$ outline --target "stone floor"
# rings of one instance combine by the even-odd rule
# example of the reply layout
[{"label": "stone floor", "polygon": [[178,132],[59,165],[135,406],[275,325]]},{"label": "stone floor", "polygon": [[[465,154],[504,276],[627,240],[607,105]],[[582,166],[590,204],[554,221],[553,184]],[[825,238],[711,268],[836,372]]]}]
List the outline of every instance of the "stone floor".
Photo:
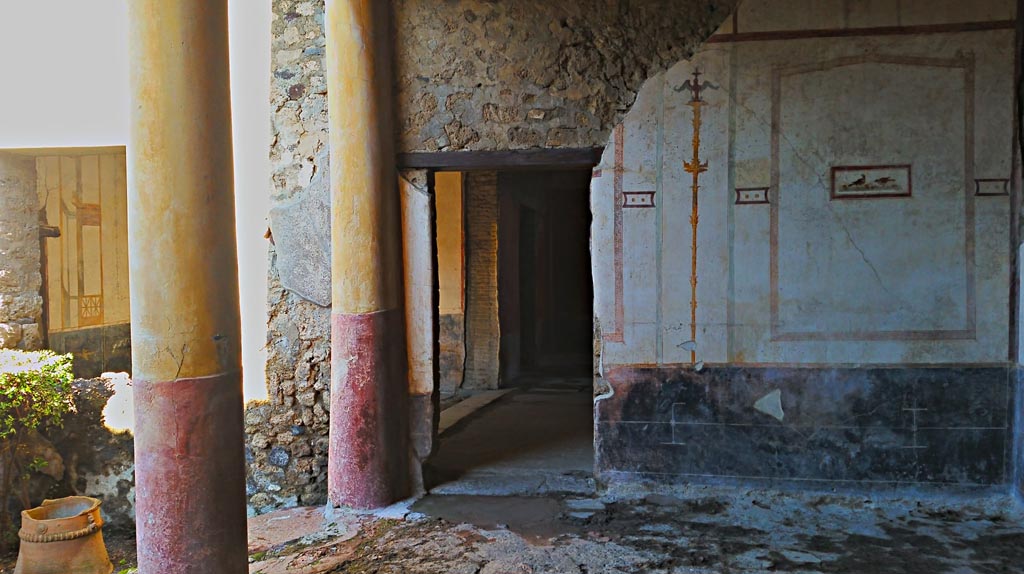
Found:
[{"label": "stone floor", "polygon": [[527,376],[519,377],[511,391],[455,424],[442,435],[439,449],[428,464],[427,477],[434,494],[538,494],[549,492],[593,493],[593,426],[592,381],[589,377]]},{"label": "stone floor", "polygon": [[[987,574],[1024,572],[1024,513],[1008,499],[965,500],[878,498],[855,496],[791,494],[770,491],[692,488],[670,493],[638,497],[631,493],[606,494],[603,498],[556,495],[529,497],[453,495],[431,496],[372,515],[338,513],[326,519],[323,508],[290,509],[250,519],[250,574],[292,574],[365,573],[385,574],[684,573],[749,574],[770,572],[876,574]],[[132,573],[131,542],[118,535],[107,541],[116,548],[116,573]],[[13,573],[13,559],[0,565],[3,574]]]}]

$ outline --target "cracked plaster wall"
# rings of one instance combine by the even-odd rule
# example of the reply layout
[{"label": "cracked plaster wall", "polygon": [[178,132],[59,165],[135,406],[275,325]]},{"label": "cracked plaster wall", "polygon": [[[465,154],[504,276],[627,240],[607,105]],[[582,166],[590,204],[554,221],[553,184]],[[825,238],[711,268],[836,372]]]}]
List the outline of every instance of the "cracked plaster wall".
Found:
[{"label": "cracked plaster wall", "polygon": [[[990,0],[968,10],[958,3],[902,3],[902,12],[887,9],[859,10],[820,10],[817,2],[749,0],[738,9],[739,33],[778,34],[776,41],[735,41],[731,20],[699,53],[647,82],[604,155],[592,188],[596,310],[603,334],[603,365],[669,365],[690,363],[691,176],[683,166],[694,154],[692,94],[686,84],[699,69],[704,88],[699,158],[708,168],[700,177],[696,358],[709,364],[966,364],[1006,362],[1009,342],[1009,190],[1013,184],[1014,52],[1013,1]],[[792,38],[791,31],[925,24],[950,25],[948,33],[914,33],[886,36]],[[959,22],[993,21],[992,30],[957,33]],[[642,201],[639,208],[621,207],[626,200]]]},{"label": "cracked plaster wall", "polygon": [[[455,0],[441,3],[428,0],[394,0],[397,75],[399,147],[401,151],[499,150],[538,147],[589,147],[605,145],[608,132],[632,103],[642,81],[691,53],[732,10],[735,0],[597,0],[574,2]],[[272,32],[272,204],[271,229],[276,245],[271,247],[267,376],[270,400],[248,406],[246,421],[250,506],[255,512],[283,504],[313,504],[325,501],[329,372],[329,274],[324,257],[318,265],[287,245],[329,245],[329,231],[316,224],[329,204],[324,175],[327,171],[327,103],[324,66],[323,0],[274,0]]]},{"label": "cracked plaster wall", "polygon": [[[1014,145],[1015,7],[1013,0],[861,2],[850,0],[745,0],[731,20],[692,58],[649,80],[606,149],[592,186],[595,302],[601,337],[601,398],[595,407],[597,479],[603,483],[656,478],[659,482],[790,485],[805,489],[932,488],[1005,493],[1020,456],[1019,404],[1014,403],[1010,316],[1010,190],[1019,189]],[[693,171],[700,171],[697,246],[696,341],[691,335]],[[694,103],[694,81],[701,85],[700,103]]]}]

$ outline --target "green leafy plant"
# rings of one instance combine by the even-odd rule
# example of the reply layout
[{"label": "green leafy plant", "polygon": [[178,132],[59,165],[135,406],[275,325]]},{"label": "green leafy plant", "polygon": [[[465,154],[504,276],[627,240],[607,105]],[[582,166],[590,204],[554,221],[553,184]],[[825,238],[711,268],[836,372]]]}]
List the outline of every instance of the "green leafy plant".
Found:
[{"label": "green leafy plant", "polygon": [[24,509],[30,506],[28,483],[33,473],[39,471],[46,463],[31,452],[26,443],[31,434],[44,425],[60,425],[64,415],[74,408],[71,394],[72,372],[72,355],[58,355],[51,351],[27,352],[0,348],[0,474],[0,546],[5,551],[13,533],[13,525],[10,510],[11,497],[16,493]]}]

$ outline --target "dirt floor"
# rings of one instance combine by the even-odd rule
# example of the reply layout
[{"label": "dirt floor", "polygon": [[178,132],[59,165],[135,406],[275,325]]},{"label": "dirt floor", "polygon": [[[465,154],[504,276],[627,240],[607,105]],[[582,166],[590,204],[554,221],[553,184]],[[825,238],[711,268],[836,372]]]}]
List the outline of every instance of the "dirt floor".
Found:
[{"label": "dirt floor", "polygon": [[379,517],[343,518],[350,521],[336,537],[319,544],[286,543],[261,555],[250,571],[265,574],[298,572],[433,573],[499,574],[512,573],[759,573],[764,572],[882,574],[1024,573],[1024,515],[1003,498],[951,504],[836,496],[799,496],[767,491],[739,491],[695,489],[680,496],[653,495],[637,500],[606,498],[443,496],[424,498],[403,519]]}]

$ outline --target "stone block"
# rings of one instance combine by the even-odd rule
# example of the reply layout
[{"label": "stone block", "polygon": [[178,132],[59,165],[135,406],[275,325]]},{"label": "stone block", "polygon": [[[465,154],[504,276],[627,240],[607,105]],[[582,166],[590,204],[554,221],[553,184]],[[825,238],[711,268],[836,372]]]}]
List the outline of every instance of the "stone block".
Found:
[{"label": "stone block", "polygon": [[27,324],[22,326],[22,338],[19,347],[25,350],[39,350],[43,348],[43,342],[41,332],[41,328],[39,324],[34,323],[32,324]]},{"label": "stone block", "polygon": [[6,323],[0,323],[0,348],[17,348],[22,339],[22,326],[18,324]]},{"label": "stone block", "polygon": [[[41,280],[37,209],[39,200],[36,188],[36,177],[35,162],[33,158],[5,154],[0,154],[0,234],[0,322],[25,324],[38,322],[42,314],[42,298],[37,294]],[[6,334],[0,334],[0,338],[6,339],[2,346],[17,346],[22,340],[21,329],[6,329]]]},{"label": "stone block", "polygon": [[284,448],[278,447],[274,447],[271,451],[268,459],[271,465],[283,468],[287,466],[290,459],[290,455]]},{"label": "stone block", "polygon": [[42,299],[36,293],[23,293],[14,295],[10,294],[0,294],[0,322],[22,322],[26,319],[31,319],[30,323],[35,321],[41,315]]}]

